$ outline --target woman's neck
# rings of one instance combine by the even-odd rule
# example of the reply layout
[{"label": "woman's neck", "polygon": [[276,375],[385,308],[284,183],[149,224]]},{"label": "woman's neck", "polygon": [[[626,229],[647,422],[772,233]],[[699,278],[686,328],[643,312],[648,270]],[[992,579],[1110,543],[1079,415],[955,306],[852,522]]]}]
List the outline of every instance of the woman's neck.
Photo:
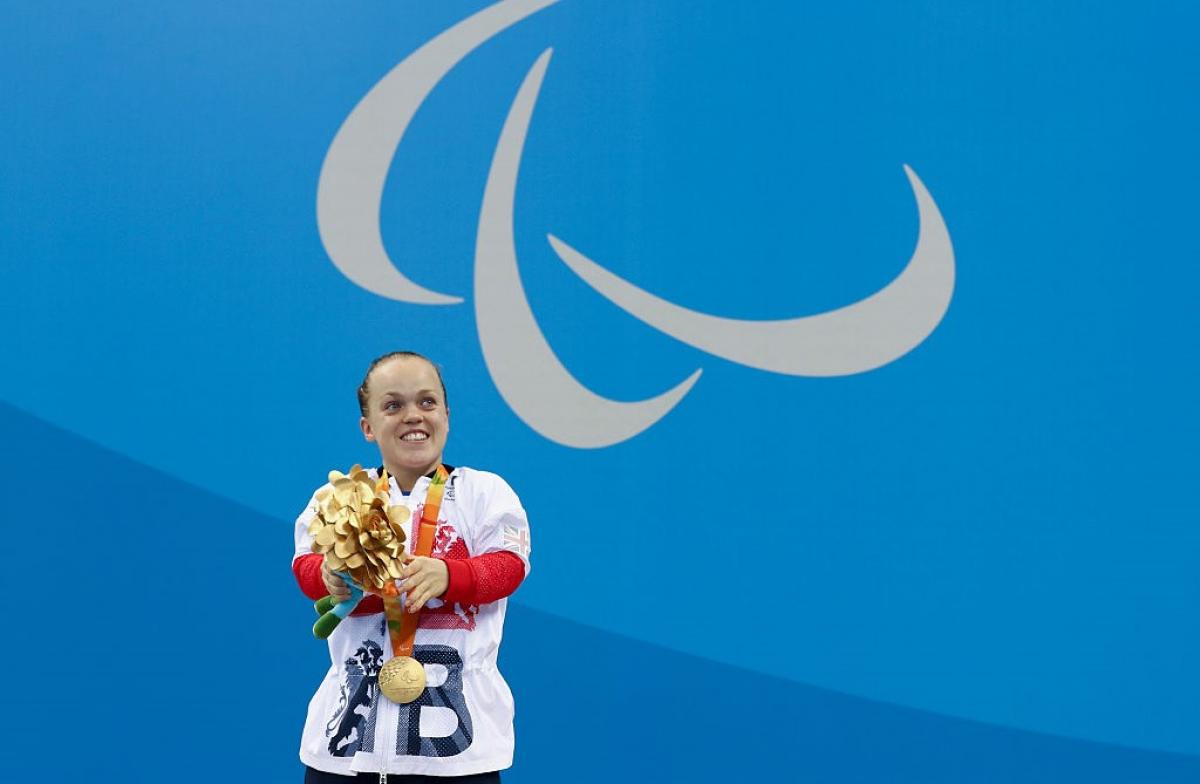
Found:
[{"label": "woman's neck", "polygon": [[406,494],[411,493],[417,482],[424,476],[428,476],[434,472],[440,464],[440,460],[435,462],[430,466],[424,469],[395,469],[385,464],[385,467],[389,475],[394,478],[401,490]]}]

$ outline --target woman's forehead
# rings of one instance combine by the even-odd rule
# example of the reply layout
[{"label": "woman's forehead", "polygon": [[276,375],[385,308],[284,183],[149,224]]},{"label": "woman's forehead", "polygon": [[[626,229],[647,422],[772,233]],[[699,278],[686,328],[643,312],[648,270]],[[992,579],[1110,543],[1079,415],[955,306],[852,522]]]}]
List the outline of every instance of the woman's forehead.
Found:
[{"label": "woman's forehead", "polygon": [[375,368],[369,380],[369,389],[371,393],[386,394],[390,392],[409,392],[440,391],[440,384],[436,371],[431,364],[422,359],[407,357],[399,357],[388,361]]}]

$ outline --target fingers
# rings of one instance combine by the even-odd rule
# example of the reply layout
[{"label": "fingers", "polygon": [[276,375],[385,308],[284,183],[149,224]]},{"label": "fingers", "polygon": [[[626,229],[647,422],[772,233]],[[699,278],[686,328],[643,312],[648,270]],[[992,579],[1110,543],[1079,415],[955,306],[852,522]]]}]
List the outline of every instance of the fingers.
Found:
[{"label": "fingers", "polygon": [[322,563],[321,574],[325,587],[331,596],[339,603],[348,599],[352,596],[349,588],[341,577],[331,572],[325,563]]},{"label": "fingers", "polygon": [[403,562],[401,569],[401,579],[406,579],[421,573],[423,568],[424,562],[432,559],[413,556],[406,554],[406,558]]},{"label": "fingers", "polygon": [[436,587],[436,580],[430,579],[423,582],[407,595],[410,597],[406,600],[406,610],[411,613],[417,613],[431,599],[435,598],[445,590],[439,591]]},{"label": "fingers", "polygon": [[401,579],[406,581],[417,576],[427,573],[428,569],[427,562],[435,559],[416,557],[410,557],[401,569]]},{"label": "fingers", "polygon": [[416,612],[423,606],[428,597],[426,596],[428,585],[428,574],[415,569],[400,584],[400,590],[405,596],[405,607],[408,612]]},{"label": "fingers", "polygon": [[408,612],[418,612],[430,599],[435,598],[445,592],[448,582],[446,565],[440,559],[420,557],[411,560],[402,570],[403,581],[399,587],[406,596],[405,607]]},{"label": "fingers", "polygon": [[429,594],[428,588],[423,586],[409,594],[409,598],[406,602],[405,606],[406,612],[413,613],[419,612],[429,598],[433,598]]}]

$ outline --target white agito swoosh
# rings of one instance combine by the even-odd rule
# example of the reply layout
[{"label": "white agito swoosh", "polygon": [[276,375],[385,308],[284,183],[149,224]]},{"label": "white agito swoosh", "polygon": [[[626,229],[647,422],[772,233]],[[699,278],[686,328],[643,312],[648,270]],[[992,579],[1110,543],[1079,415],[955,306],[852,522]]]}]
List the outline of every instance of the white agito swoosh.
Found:
[{"label": "white agito swoosh", "polygon": [[[613,275],[552,234],[547,237],[560,259],[589,285],[631,315],[689,345],[746,366],[788,375],[833,376],[865,372],[897,359],[921,343],[938,326],[948,307],[954,288],[954,257],[949,235],[936,204],[914,172],[905,167],[917,204],[920,227],[916,247],[906,268],[883,289],[853,304],[825,313],[789,319],[762,321],[722,318],[670,303]],[[580,448],[604,447],[627,440],[653,425],[683,398],[701,375],[699,369],[668,391],[647,400],[625,403],[598,396],[577,381],[557,358],[537,324],[521,283],[513,236],[515,194],[526,135],[552,52],[547,48],[529,70],[511,106],[495,150],[484,193],[477,236],[474,284],[476,319],[483,356],[497,388],[512,410],[535,431],[557,443]],[[431,90],[467,55],[499,32],[559,0],[501,0],[446,30],[403,60],[367,93],[343,123],[328,151],[318,184],[317,215],[321,238],[334,264],[355,283],[379,295],[418,304],[455,304],[462,299],[424,289],[401,274],[386,255],[380,235],[379,209],[388,169],[407,126]]]},{"label": "white agito swoosh", "polygon": [[432,90],[458,62],[497,33],[559,0],[505,0],[482,10],[434,38],[396,65],[363,97],[343,123],[328,149],[319,178],[317,193],[317,218],[321,239],[333,263],[353,282],[376,294],[406,302],[425,304],[457,304],[463,299],[424,289],[400,273],[392,264],[382,243],[379,215],[383,190],[394,154],[412,118]]},{"label": "white agito swoosh", "polygon": [[916,248],[904,270],[883,289],[855,303],[826,313],[790,319],[757,321],[723,318],[687,309],[658,298],[607,271],[552,234],[547,239],[561,259],[588,284],[630,314],[688,345],[741,364],[782,374],[808,376],[838,376],[863,372],[893,361],[920,344],[938,326],[950,303],[954,286],[954,260],[949,235],[936,204],[912,169],[904,166],[917,202],[920,226]]}]

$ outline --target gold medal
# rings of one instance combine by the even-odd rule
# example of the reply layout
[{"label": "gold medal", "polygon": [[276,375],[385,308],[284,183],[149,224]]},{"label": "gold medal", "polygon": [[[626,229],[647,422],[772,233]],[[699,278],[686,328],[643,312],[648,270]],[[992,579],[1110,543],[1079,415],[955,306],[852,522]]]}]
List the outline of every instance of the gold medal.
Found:
[{"label": "gold medal", "polygon": [[396,703],[407,704],[417,699],[423,693],[426,683],[426,675],[422,664],[410,656],[399,656],[391,659],[384,664],[378,675],[378,684],[384,696]]}]

